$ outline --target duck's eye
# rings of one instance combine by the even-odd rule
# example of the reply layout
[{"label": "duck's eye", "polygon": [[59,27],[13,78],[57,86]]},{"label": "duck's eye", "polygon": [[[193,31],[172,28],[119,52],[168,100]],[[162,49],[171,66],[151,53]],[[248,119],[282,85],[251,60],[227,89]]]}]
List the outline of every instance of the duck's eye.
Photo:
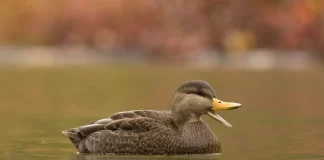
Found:
[{"label": "duck's eye", "polygon": [[220,100],[218,103],[222,103]]},{"label": "duck's eye", "polygon": [[203,93],[199,91],[196,93],[196,94],[200,96],[203,96]]}]

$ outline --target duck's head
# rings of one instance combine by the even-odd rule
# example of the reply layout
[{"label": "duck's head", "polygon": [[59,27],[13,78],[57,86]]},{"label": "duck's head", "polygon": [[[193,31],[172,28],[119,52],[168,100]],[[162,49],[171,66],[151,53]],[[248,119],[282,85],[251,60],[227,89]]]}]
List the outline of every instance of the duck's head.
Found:
[{"label": "duck's head", "polygon": [[218,115],[215,111],[222,110],[230,110],[235,109],[241,107],[241,104],[232,102],[225,102],[217,99],[214,91],[211,85],[204,81],[198,80],[193,80],[185,83],[180,86],[176,91],[173,98],[172,105],[172,113],[176,119],[179,123],[200,120],[201,116],[206,114],[225,125],[226,126],[231,127],[233,126],[224,119]]}]

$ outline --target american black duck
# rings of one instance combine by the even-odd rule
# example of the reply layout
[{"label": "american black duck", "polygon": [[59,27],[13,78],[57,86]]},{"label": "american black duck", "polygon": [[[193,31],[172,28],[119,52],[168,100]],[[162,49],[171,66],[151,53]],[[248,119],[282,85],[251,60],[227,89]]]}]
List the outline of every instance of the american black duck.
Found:
[{"label": "american black duck", "polygon": [[212,87],[206,82],[198,80],[193,80],[182,84],[176,91],[173,97],[171,111],[145,110],[135,110],[116,113],[107,118],[101,119],[86,125],[62,131],[63,134],[69,137],[69,138],[80,153],[87,153],[106,154],[110,153],[119,154],[140,154],[144,155],[151,154],[165,154],[169,155],[184,154],[198,154],[221,153],[221,148],[220,142],[210,129],[205,122],[202,121],[201,116],[208,114],[212,118],[220,122],[226,126],[231,127],[231,124],[214,112],[217,110],[227,110],[236,109],[242,105],[238,103],[226,102],[216,99],[215,93]]}]

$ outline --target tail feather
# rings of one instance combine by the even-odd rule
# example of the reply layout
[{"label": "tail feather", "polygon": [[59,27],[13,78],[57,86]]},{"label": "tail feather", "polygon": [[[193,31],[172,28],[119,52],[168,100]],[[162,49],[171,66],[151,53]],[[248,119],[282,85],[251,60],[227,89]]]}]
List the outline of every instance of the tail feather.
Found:
[{"label": "tail feather", "polygon": [[80,140],[83,138],[79,136],[78,132],[68,131],[70,130],[64,130],[66,131],[62,131],[62,133],[70,138],[77,139],[75,140]]},{"label": "tail feather", "polygon": [[80,134],[79,128],[73,128],[71,129],[66,130],[61,132],[68,137],[76,148],[77,148],[80,153],[87,153],[89,152],[86,148],[83,142],[84,142],[84,138],[81,133]]}]

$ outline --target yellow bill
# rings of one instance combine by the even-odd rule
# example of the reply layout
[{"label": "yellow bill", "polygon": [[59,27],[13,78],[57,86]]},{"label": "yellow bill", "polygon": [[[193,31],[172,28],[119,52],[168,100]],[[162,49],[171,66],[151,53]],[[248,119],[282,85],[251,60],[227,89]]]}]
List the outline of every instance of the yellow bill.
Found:
[{"label": "yellow bill", "polygon": [[213,98],[213,108],[211,109],[216,110],[230,110],[235,109],[241,107],[241,104],[232,102],[225,102],[215,98]]},{"label": "yellow bill", "polygon": [[215,98],[213,98],[213,106],[207,113],[210,117],[220,122],[226,126],[228,127],[232,127],[232,125],[220,116],[217,114],[216,114],[215,110],[230,110],[235,109],[241,107],[241,104],[232,102],[225,102]]}]

